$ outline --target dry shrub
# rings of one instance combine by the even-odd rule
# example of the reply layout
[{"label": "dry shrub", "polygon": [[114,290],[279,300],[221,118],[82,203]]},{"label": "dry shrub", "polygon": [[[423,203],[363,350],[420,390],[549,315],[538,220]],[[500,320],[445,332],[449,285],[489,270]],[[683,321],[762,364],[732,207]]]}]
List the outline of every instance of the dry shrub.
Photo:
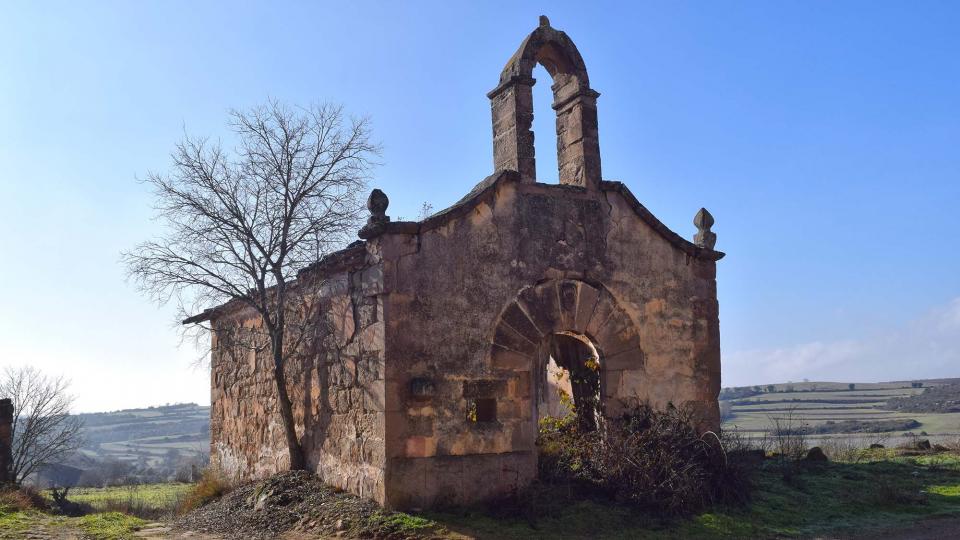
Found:
[{"label": "dry shrub", "polygon": [[819,445],[832,462],[859,463],[863,459],[865,455],[862,444],[856,440],[845,437],[833,437],[820,440]]},{"label": "dry shrub", "polygon": [[46,502],[41,495],[31,488],[27,487],[15,488],[0,488],[0,511],[7,512],[24,511],[32,509],[45,509],[47,506]]},{"label": "dry shrub", "polygon": [[871,503],[883,507],[896,507],[927,504],[927,496],[922,490],[922,486],[915,482],[899,482],[886,478],[882,478],[875,482],[870,491],[869,499]]},{"label": "dry shrub", "polygon": [[808,448],[807,436],[809,432],[809,426],[804,422],[796,407],[789,407],[778,415],[768,415],[771,425],[769,431],[772,438],[773,451],[780,457],[781,461],[798,461],[806,455]]},{"label": "dry shrub", "polygon": [[146,504],[142,500],[131,498],[123,499],[109,499],[101,503],[97,507],[97,511],[108,512],[117,512],[145,519],[156,519],[166,514],[163,510],[154,508]]},{"label": "dry shrub", "polygon": [[232,487],[228,481],[218,472],[212,469],[207,469],[203,471],[200,479],[190,492],[188,492],[180,503],[178,510],[180,514],[185,514],[210,502],[219,498],[230,491]]},{"label": "dry shrub", "polygon": [[960,452],[960,436],[946,440],[942,443],[946,446],[949,451],[954,452]]},{"label": "dry shrub", "polygon": [[724,430],[720,439],[724,450],[727,454],[740,455],[747,454],[765,456],[770,450],[771,446],[771,442],[769,437],[765,435],[759,437],[745,435],[736,425],[733,428]]},{"label": "dry shrub", "polygon": [[540,423],[540,473],[543,480],[549,482],[573,482],[596,489],[616,499],[663,514],[678,515],[695,511],[715,502],[743,502],[748,498],[749,482],[746,467],[725,452],[718,437],[711,432],[701,437],[693,427],[691,414],[671,406],[665,411],[658,411],[647,405],[640,405],[617,419],[608,420],[600,429],[588,432],[577,431],[575,418],[545,419]]},{"label": "dry shrub", "polygon": [[79,503],[68,500],[69,487],[54,487],[50,489],[50,494],[53,500],[53,508],[55,512],[63,515],[75,517],[86,515],[93,512],[92,507],[87,503]]}]

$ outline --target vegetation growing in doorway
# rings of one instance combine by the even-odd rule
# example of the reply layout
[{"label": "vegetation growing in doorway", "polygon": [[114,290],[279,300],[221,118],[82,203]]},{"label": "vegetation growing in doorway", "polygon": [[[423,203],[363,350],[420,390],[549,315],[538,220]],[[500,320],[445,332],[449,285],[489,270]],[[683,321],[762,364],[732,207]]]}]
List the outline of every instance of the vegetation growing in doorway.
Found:
[{"label": "vegetation growing in doorway", "polygon": [[540,477],[545,482],[559,484],[574,484],[623,502],[669,515],[687,514],[717,502],[745,502],[749,492],[748,475],[745,468],[729,458],[715,433],[699,435],[693,426],[691,413],[671,406],[665,411],[658,411],[643,403],[617,418],[609,419],[601,429],[586,431],[579,428],[575,413],[563,418],[544,418],[539,425]]}]

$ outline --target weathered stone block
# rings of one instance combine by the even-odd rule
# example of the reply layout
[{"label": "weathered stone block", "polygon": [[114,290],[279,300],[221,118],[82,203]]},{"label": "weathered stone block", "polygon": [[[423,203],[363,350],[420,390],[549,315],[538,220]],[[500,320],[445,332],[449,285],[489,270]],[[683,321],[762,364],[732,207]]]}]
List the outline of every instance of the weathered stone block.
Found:
[{"label": "weathered stone block", "polygon": [[494,344],[506,349],[530,356],[536,353],[537,345],[524,337],[507,325],[502,325],[498,327],[494,337]]},{"label": "weathered stone block", "polygon": [[608,370],[643,369],[645,364],[642,350],[638,347],[634,347],[620,352],[612,356],[603,358],[603,367]]},{"label": "weathered stone block", "polygon": [[503,396],[507,395],[507,381],[502,379],[482,379],[478,380],[469,380],[463,382],[463,397],[468,398],[486,398]]},{"label": "weathered stone block", "polygon": [[491,348],[491,364],[493,369],[502,370],[527,370],[531,368],[533,360],[531,357],[496,345]]},{"label": "weathered stone block", "polygon": [[433,456],[436,453],[437,441],[436,437],[418,436],[407,437],[406,444],[406,456],[412,458]]},{"label": "weathered stone block", "polygon": [[539,343],[543,335],[531,321],[516,302],[512,302],[503,313],[502,320],[523,337],[530,342],[535,344]]}]

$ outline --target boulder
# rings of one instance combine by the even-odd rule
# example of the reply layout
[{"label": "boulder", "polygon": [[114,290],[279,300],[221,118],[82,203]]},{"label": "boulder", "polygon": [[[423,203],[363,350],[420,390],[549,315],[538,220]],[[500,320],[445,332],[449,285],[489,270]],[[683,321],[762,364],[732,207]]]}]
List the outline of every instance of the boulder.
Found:
[{"label": "boulder", "polygon": [[824,462],[829,461],[827,456],[820,447],[812,447],[808,452],[805,458],[804,457],[805,461],[816,462]]}]

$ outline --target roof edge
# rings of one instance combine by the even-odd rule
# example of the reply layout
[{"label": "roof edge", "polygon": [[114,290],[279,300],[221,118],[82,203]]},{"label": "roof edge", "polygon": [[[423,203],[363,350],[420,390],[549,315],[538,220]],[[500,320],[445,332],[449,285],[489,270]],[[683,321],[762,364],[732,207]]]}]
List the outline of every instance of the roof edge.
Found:
[{"label": "roof edge", "polygon": [[[297,278],[288,282],[288,287],[293,288],[297,287],[302,280],[312,275],[333,273],[339,271],[344,271],[354,267],[363,262],[366,252],[364,241],[360,240],[349,244],[346,248],[329,253],[316,262],[311,264],[297,272]],[[212,320],[248,305],[238,298],[233,298],[215,307],[206,309],[181,321],[182,325],[195,324]]]},{"label": "roof edge", "polygon": [[[453,205],[420,221],[401,221],[387,223],[382,234],[398,234],[417,235],[444,225],[450,220],[461,216],[469,212],[479,200],[492,195],[501,184],[512,181],[520,184],[520,174],[511,170],[504,170],[489,176],[479,183],[466,195]],[[619,181],[602,181],[599,187],[601,192],[615,192],[620,194],[634,211],[637,216],[673,246],[694,258],[711,261],[717,261],[726,256],[724,252],[701,247],[687,240],[672,230],[657,218],[638,200],[624,183]],[[545,184],[535,184],[555,187],[563,185]]]},{"label": "roof edge", "polygon": [[624,183],[619,181],[601,181],[600,190],[604,192],[615,192],[620,194],[643,221],[674,246],[687,254],[696,258],[716,262],[725,256],[724,252],[700,247],[677,234],[657,218],[638,200]]}]

